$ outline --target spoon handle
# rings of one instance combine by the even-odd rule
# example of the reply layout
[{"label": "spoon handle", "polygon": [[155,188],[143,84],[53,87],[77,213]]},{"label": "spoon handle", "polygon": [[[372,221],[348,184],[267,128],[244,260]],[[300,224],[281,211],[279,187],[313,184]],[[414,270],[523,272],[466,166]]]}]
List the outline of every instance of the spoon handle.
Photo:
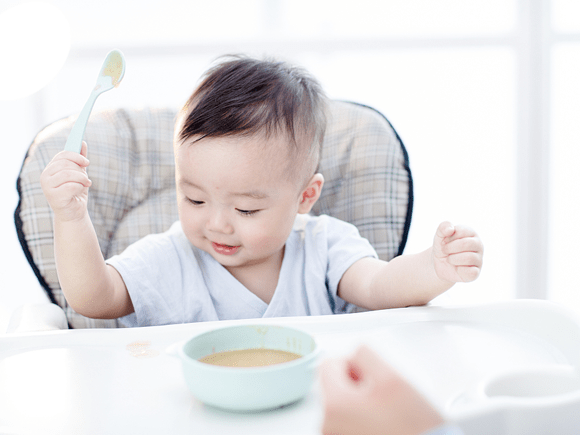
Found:
[{"label": "spoon handle", "polygon": [[69,135],[64,150],[80,153],[82,144],[82,140],[84,135],[88,120],[95,102],[100,93],[100,92],[93,90],[80,113]]}]

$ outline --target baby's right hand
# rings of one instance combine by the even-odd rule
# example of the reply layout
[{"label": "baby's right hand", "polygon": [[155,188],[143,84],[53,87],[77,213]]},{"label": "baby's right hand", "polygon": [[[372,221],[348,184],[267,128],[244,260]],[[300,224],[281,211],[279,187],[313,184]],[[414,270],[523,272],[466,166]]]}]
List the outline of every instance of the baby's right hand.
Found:
[{"label": "baby's right hand", "polygon": [[42,189],[55,215],[55,218],[64,221],[80,220],[85,216],[87,209],[88,189],[92,183],[88,177],[86,171],[90,161],[86,158],[87,152],[87,144],[83,140],[81,154],[69,151],[63,151],[57,154],[46,167],[41,175],[40,180]]}]

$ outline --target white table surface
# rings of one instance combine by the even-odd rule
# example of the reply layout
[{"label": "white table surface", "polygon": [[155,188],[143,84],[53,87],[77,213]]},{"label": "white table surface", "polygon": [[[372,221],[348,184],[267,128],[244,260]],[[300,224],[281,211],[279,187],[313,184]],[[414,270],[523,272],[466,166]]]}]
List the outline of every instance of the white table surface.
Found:
[{"label": "white table surface", "polygon": [[[553,366],[580,367],[580,323],[566,311],[550,303],[541,301],[514,301],[504,303],[467,307],[425,307],[387,310],[338,316],[303,317],[213,322],[143,328],[104,330],[70,330],[0,336],[0,433],[87,434],[228,434],[318,434],[322,417],[320,386],[315,384],[310,394],[300,402],[277,410],[255,413],[233,413],[205,406],[191,395],[184,382],[180,361],[164,352],[169,345],[214,328],[237,324],[281,324],[300,328],[314,335],[326,357],[350,354],[360,343],[366,343],[398,370],[446,416],[459,421],[468,435],[480,433],[486,425],[498,434],[523,434],[533,422],[536,435],[541,434],[544,421],[568,406],[580,406],[580,390],[554,405],[550,402],[532,413],[536,421],[528,419],[528,402],[519,403],[519,415],[504,414],[512,408],[506,401],[474,399],[469,393],[486,378],[511,370]],[[580,412],[577,417],[564,417],[554,433],[566,434],[580,428]],[[551,410],[552,414],[543,414],[543,408]]]}]

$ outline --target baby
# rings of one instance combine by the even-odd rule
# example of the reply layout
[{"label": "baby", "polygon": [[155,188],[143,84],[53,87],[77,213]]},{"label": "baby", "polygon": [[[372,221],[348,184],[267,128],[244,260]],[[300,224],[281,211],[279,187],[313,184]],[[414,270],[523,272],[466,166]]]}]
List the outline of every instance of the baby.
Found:
[{"label": "baby", "polygon": [[327,216],[308,215],[323,190],[324,176],[317,171],[326,124],[326,98],[316,80],[300,69],[281,62],[256,60],[244,57],[229,57],[208,71],[177,117],[174,141],[177,199],[179,219],[166,233],[147,236],[105,262],[87,210],[88,193],[91,182],[87,175],[87,143],[83,143],[81,154],[65,151],[56,155],[41,174],[42,189],[54,213],[54,245],[58,277],[67,300],[75,311],[92,318],[118,318],[127,327],[228,319],[330,314],[348,311],[353,304],[370,310],[425,304],[457,282],[475,281],[482,266],[483,246],[477,234],[469,228],[444,222],[437,228],[432,247],[418,254],[400,256],[389,262],[379,260],[372,246],[352,225]]}]

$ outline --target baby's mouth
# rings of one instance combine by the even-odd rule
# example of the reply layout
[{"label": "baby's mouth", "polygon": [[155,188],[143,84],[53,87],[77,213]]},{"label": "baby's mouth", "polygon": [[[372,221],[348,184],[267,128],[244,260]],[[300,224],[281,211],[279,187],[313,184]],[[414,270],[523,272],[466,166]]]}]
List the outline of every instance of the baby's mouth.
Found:
[{"label": "baby's mouth", "polygon": [[238,250],[240,246],[233,246],[221,244],[215,243],[217,242],[212,242],[212,246],[215,252],[222,255],[231,255],[235,254]]}]

